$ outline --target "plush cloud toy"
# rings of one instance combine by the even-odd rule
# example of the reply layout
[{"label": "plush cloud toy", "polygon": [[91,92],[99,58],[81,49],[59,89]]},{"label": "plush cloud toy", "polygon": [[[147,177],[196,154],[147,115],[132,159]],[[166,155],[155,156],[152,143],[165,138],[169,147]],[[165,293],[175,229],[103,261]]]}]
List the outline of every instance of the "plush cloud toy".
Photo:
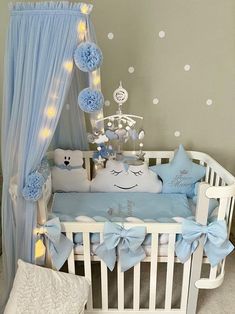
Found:
[{"label": "plush cloud toy", "polygon": [[68,150],[56,149],[54,152],[54,162],[55,166],[52,169],[52,182],[53,192],[59,191],[68,192],[89,192],[90,188],[90,182],[87,177],[87,171],[82,167],[83,163],[82,152],[78,150]]},{"label": "plush cloud toy", "polygon": [[156,174],[149,170],[147,164],[137,165],[129,165],[125,163],[112,160],[108,160],[106,164],[106,168],[102,169],[98,171],[96,176],[91,182],[91,191],[94,192],[146,192],[157,193],[161,192],[162,186],[162,182],[158,178]]}]

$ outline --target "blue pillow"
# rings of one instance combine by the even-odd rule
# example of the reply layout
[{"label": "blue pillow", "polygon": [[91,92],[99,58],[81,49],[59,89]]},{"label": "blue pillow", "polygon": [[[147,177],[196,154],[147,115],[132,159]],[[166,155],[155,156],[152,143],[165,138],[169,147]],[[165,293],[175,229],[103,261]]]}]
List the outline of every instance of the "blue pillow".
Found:
[{"label": "blue pillow", "polygon": [[158,165],[150,167],[151,170],[155,172],[159,175],[163,182],[162,193],[178,193],[185,194],[189,197],[194,197],[194,187],[195,183],[201,179],[205,174],[206,169],[202,166],[195,163],[190,159],[188,155],[184,149],[183,145],[180,145],[173,159],[170,163]]}]

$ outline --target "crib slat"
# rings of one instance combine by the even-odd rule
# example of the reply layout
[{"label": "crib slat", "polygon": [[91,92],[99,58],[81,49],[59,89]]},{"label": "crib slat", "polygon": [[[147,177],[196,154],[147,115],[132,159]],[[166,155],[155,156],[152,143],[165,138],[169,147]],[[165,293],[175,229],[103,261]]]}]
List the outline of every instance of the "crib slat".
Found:
[{"label": "crib slat", "polygon": [[[72,274],[75,274],[75,263],[74,254],[74,250],[73,248],[68,258],[68,272]],[[73,242],[73,233],[69,232],[67,233],[66,234],[67,238],[71,241]]]},{"label": "crib slat", "polygon": [[234,207],[234,203],[235,199],[233,196],[232,199],[230,206],[229,212],[228,227],[228,234],[230,234],[230,233],[232,222]]},{"label": "crib slat", "polygon": [[161,158],[156,158],[156,164],[161,164]]},{"label": "crib slat", "polygon": [[218,266],[214,266],[216,267],[211,267],[210,269],[210,273],[209,278],[213,280],[216,279],[217,275],[217,272]]},{"label": "crib slat", "polygon": [[184,263],[183,270],[183,278],[182,283],[181,300],[181,304],[180,306],[181,310],[186,311],[187,305],[188,294],[189,284],[190,274],[191,262],[191,258],[190,258]]},{"label": "crib slat", "polygon": [[[90,246],[90,239],[89,232],[84,232],[83,235],[83,241],[84,257],[84,261],[85,277],[91,281],[89,282],[92,282],[91,271],[91,265]],[[87,304],[87,310],[91,310],[93,308],[92,295],[92,289],[90,289]]]},{"label": "crib slat", "polygon": [[209,181],[209,176],[210,168],[207,164],[206,171],[205,182],[208,183]]},{"label": "crib slat", "polygon": [[[108,308],[108,278],[107,267],[105,263],[101,260],[100,264],[101,266],[101,286],[102,304],[102,308],[103,310],[107,310]],[[100,234],[100,238],[101,244],[103,241],[103,233]]]},{"label": "crib slat", "polygon": [[210,179],[210,184],[213,185],[214,185],[214,174],[215,174],[214,170],[211,170]]},{"label": "crib slat", "polygon": [[118,288],[117,286],[118,294],[118,309],[119,311],[124,310],[124,272],[121,272],[121,265],[119,260],[117,263],[117,282]]},{"label": "crib slat", "polygon": [[157,265],[158,253],[158,234],[152,234],[151,253],[150,280],[150,285],[149,304],[149,310],[155,310],[156,304],[156,297],[157,277],[157,269],[158,263]]},{"label": "crib slat", "polygon": [[174,254],[175,238],[175,234],[169,234],[168,253],[167,272],[166,284],[165,303],[165,308],[166,310],[170,310],[171,309],[172,297],[173,277],[174,265]]},{"label": "crib slat", "polygon": [[218,174],[216,174],[215,186],[219,186],[219,184],[220,178]]},{"label": "crib slat", "polygon": [[140,263],[138,263],[138,264],[134,266],[134,271],[133,294],[133,309],[137,311],[138,309],[139,311],[140,297]]}]

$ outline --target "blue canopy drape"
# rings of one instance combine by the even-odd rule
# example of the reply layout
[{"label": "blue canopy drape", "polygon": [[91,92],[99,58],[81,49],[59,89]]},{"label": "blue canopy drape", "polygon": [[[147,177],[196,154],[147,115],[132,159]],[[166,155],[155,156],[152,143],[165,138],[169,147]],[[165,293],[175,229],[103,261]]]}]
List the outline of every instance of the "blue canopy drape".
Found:
[{"label": "blue canopy drape", "polygon": [[[27,201],[23,198],[21,192],[27,177],[39,164],[46,152],[54,134],[63,106],[66,102],[67,97],[74,98],[74,88],[69,92],[74,72],[73,65],[73,53],[81,38],[79,34],[79,22],[84,21],[89,24],[89,14],[92,8],[91,6],[82,4],[72,4],[64,1],[62,2],[18,3],[11,7],[5,62],[5,80],[2,125],[2,159],[3,181],[2,218],[3,263],[5,278],[4,289],[6,293],[3,299],[4,304],[6,300],[15,275],[17,260],[21,258],[26,261],[33,262],[34,258],[34,242],[33,233],[36,223],[37,207],[36,203]],[[74,107],[69,115],[77,118],[72,122],[75,129],[75,122],[79,128],[73,130],[72,134],[77,135],[74,145],[84,149],[88,146],[84,134],[84,117],[81,111],[76,111]],[[10,183],[13,179],[18,186],[16,203],[14,207],[9,191]],[[57,140],[61,141],[58,133]]]}]

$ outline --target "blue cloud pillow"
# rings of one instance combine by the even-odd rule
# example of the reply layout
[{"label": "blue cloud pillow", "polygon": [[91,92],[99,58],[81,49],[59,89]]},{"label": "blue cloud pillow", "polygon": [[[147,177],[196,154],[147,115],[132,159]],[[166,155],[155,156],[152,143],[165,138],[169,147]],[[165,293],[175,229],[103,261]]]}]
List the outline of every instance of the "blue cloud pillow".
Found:
[{"label": "blue cloud pillow", "polygon": [[163,183],[162,193],[178,193],[185,194],[189,197],[194,197],[194,191],[195,183],[201,179],[205,174],[206,168],[193,162],[192,161],[184,149],[183,145],[180,145],[173,159],[170,163],[158,165],[149,168],[156,173],[162,179]]}]

